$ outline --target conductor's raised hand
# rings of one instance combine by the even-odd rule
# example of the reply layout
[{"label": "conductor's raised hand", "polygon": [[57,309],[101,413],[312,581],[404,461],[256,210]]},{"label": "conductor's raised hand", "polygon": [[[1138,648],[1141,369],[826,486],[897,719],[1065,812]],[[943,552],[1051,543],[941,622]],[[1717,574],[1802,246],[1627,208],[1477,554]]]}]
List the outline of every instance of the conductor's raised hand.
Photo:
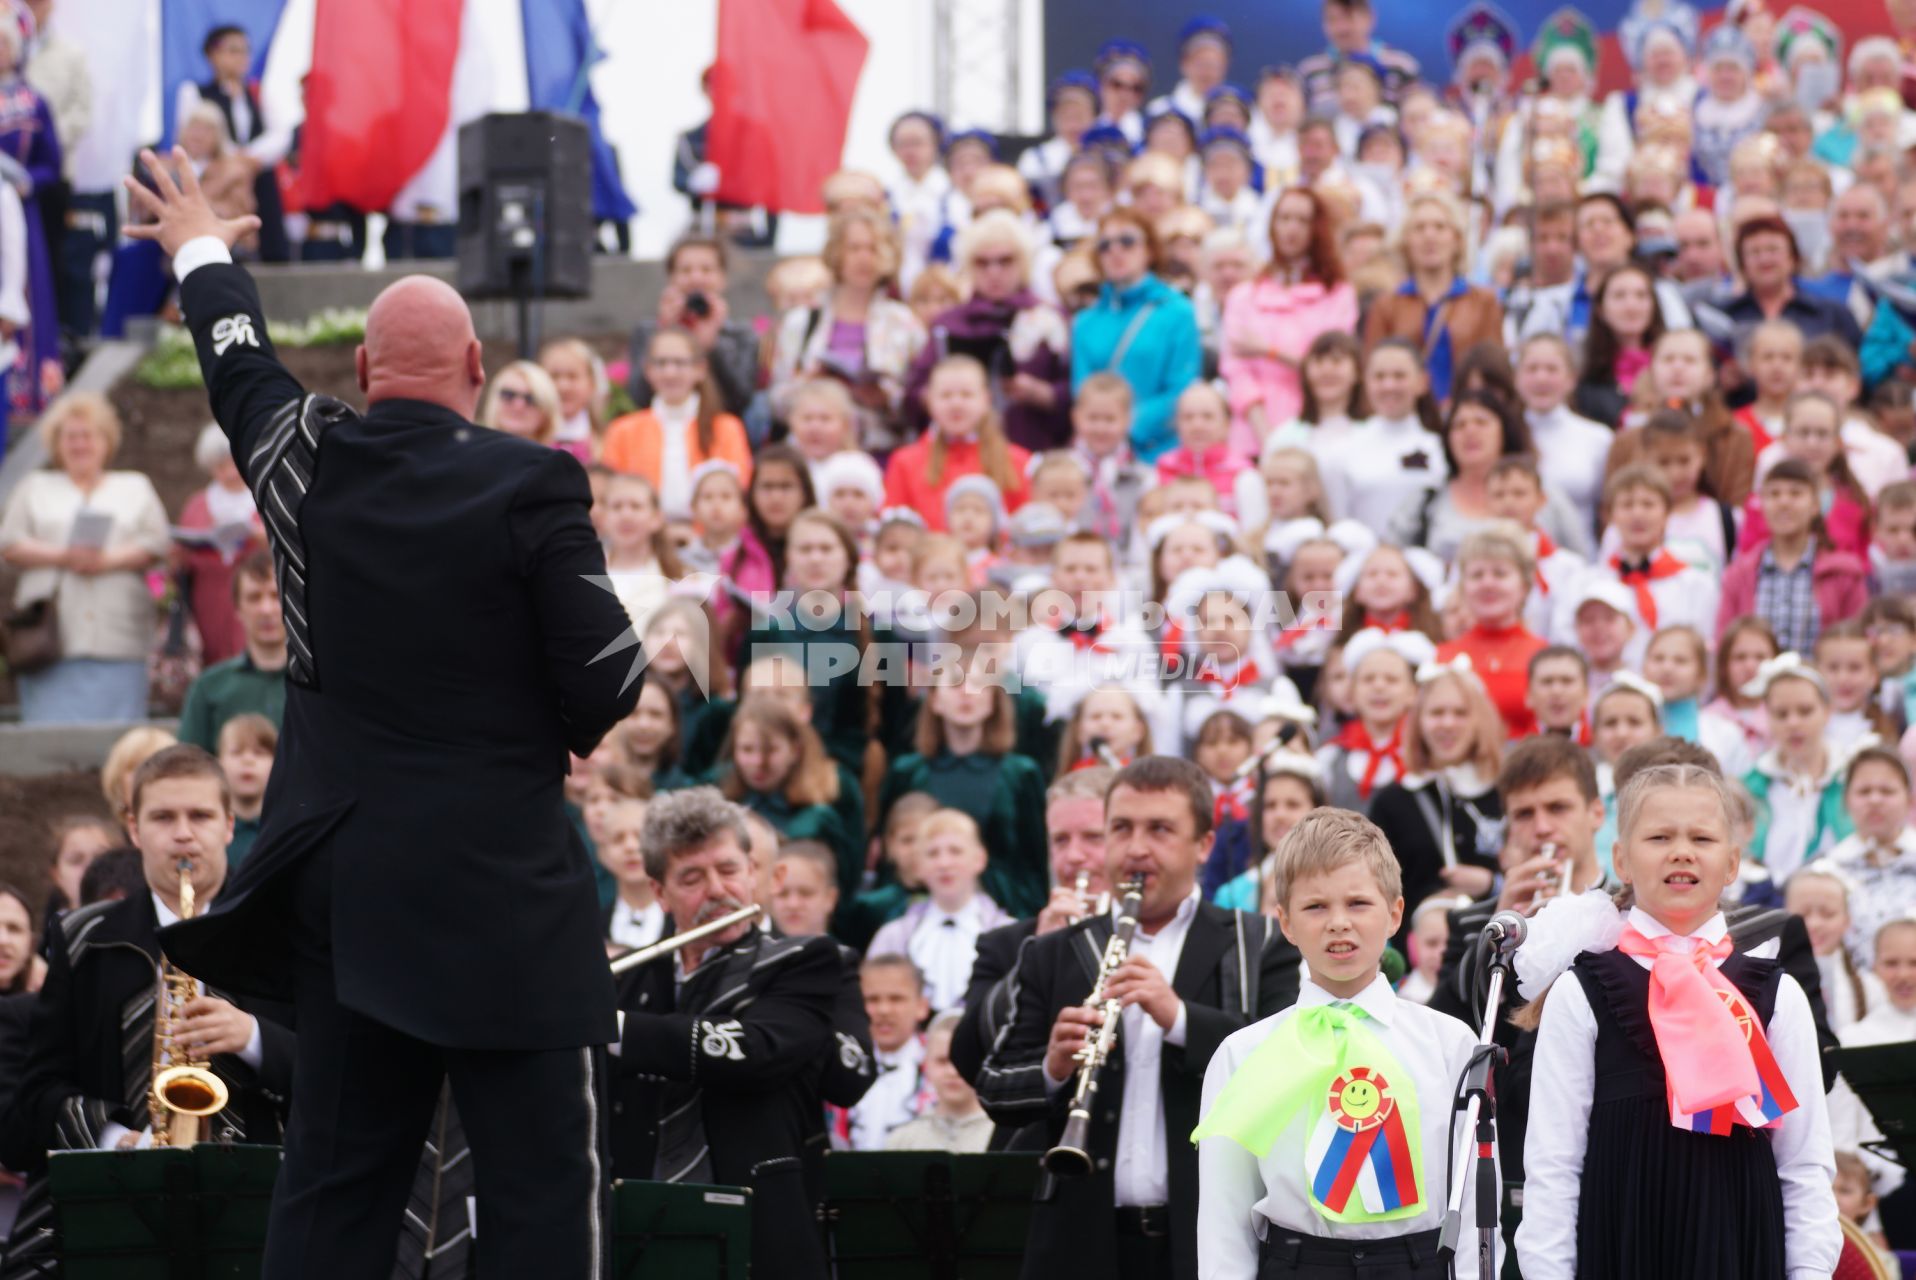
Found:
[{"label": "conductor's raised hand", "polygon": [[157,241],[169,256],[175,255],[186,243],[204,236],[216,236],[230,249],[242,239],[260,228],[260,218],[251,215],[235,218],[220,218],[205,197],[184,149],[175,146],[167,163],[148,148],[140,152],[140,163],[153,180],[151,189],[130,175],[124,181],[133,205],[152,221],[128,225],[125,234],[134,239]]}]

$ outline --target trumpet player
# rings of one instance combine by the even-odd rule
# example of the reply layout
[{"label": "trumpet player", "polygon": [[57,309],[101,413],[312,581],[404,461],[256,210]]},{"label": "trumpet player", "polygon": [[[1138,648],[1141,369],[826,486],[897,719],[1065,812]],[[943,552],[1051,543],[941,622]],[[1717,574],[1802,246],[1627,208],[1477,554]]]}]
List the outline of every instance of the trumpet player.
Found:
[{"label": "trumpet player", "polygon": [[[620,1038],[613,1046],[612,1164],[616,1177],[752,1187],[754,1273],[821,1280],[826,1270],[804,1166],[808,1140],[820,1127],[819,1062],[842,1049],[834,1034],[834,1014],[844,979],[838,946],[828,937],[775,937],[748,918],[623,974],[618,994]],[[668,939],[733,914],[755,902],[755,876],[744,812],[709,785],[668,793],[649,803],[639,844],[668,920]]]},{"label": "trumpet player", "polygon": [[[150,1087],[155,1059],[155,1000],[160,961],[158,929],[180,918],[183,865],[197,906],[214,899],[224,884],[234,817],[230,790],[216,760],[197,746],[175,745],[150,757],[133,775],[128,826],[141,855],[147,891],[65,914],[50,937],[49,975],[32,1015],[20,1087],[0,1124],[0,1164],[33,1175],[6,1259],[9,1274],[26,1268],[37,1252],[51,1248],[51,1207],[38,1180],[52,1151],[145,1147],[151,1143],[156,1118],[151,1113]],[[294,1038],[290,1029],[209,991],[186,1002],[164,1028],[179,1056],[206,1065],[227,1087],[226,1105],[202,1123],[207,1139],[277,1144],[291,1083]]]},{"label": "trumpet player", "polygon": [[1092,914],[1108,892],[1104,867],[1104,796],[1115,774],[1108,766],[1094,766],[1061,774],[1047,790],[1045,816],[1052,887],[1047,905],[1036,916],[987,931],[978,938],[961,1020],[954,1030],[950,1052],[954,1068],[975,1087],[986,1050],[1014,1010],[1015,990],[1008,979],[1022,947],[1032,938],[1060,930]]},{"label": "trumpet player", "polygon": [[[1116,774],[1104,799],[1104,877],[1115,888],[1133,881],[1139,889],[1136,924],[1126,958],[1103,978],[1103,995],[1121,1011],[1115,1052],[1098,1070],[1085,1149],[1092,1163],[1088,1177],[1047,1179],[1035,1205],[1023,1263],[1023,1276],[1096,1275],[1139,1280],[1194,1280],[1196,1273],[1196,1154],[1186,1138],[1196,1124],[1203,1074],[1214,1050],[1230,1033],[1291,1004],[1298,993],[1297,953],[1265,920],[1204,904],[1197,890],[1198,868],[1213,846],[1211,790],[1203,773],[1186,760],[1147,756]],[[979,1074],[980,1099],[999,1126],[1037,1126],[1036,1147],[1048,1148],[1059,1140],[1082,1065],[1078,1056],[1102,1016],[1086,1004],[1115,926],[1116,907],[1079,927],[1035,937],[1020,953],[1015,974],[1016,1006]]]}]

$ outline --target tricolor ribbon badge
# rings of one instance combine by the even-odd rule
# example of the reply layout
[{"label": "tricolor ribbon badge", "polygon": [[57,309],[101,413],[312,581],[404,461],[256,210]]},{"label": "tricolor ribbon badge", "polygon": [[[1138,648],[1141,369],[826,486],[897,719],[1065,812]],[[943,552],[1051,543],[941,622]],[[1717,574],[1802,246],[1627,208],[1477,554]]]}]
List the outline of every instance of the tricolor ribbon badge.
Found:
[{"label": "tricolor ribbon badge", "polygon": [[1718,988],[1715,992],[1731,1013],[1749,1046],[1752,1060],[1756,1068],[1759,1086],[1757,1092],[1694,1114],[1683,1113],[1670,1093],[1670,1105],[1673,1121],[1678,1127],[1719,1136],[1728,1135],[1736,1123],[1752,1128],[1763,1128],[1774,1124],[1798,1104],[1765,1036],[1759,1033],[1756,1016],[1740,992]]},{"label": "tricolor ribbon badge", "polygon": [[1348,1212],[1352,1194],[1356,1191],[1363,1209],[1357,1218],[1388,1214],[1421,1204],[1416,1170],[1401,1109],[1384,1074],[1370,1067],[1354,1065],[1334,1079],[1328,1093],[1327,1108],[1314,1130],[1305,1156],[1313,1197],[1331,1217],[1342,1217]]}]

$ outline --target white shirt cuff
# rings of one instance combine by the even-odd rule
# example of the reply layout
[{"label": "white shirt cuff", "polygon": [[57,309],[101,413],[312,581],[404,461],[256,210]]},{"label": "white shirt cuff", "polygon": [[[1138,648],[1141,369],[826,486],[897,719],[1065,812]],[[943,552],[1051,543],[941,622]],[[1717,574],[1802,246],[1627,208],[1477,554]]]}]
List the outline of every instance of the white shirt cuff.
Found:
[{"label": "white shirt cuff", "polygon": [[263,1043],[259,1020],[256,1016],[252,1021],[252,1032],[246,1045],[237,1056],[249,1067],[256,1071],[260,1069],[263,1058]]},{"label": "white shirt cuff", "polygon": [[1188,1020],[1188,1011],[1186,1003],[1181,1000],[1178,1007],[1178,1011],[1173,1024],[1164,1034],[1164,1042],[1168,1045],[1181,1048],[1186,1044]]},{"label": "white shirt cuff", "polygon": [[183,282],[191,272],[202,266],[219,263],[230,264],[233,260],[229,249],[219,237],[212,235],[204,235],[189,241],[173,256],[173,268],[177,280]]},{"label": "white shirt cuff", "polygon": [[[122,1139],[133,1131],[116,1122],[108,1122],[101,1132],[96,1149],[106,1151],[117,1150]],[[151,1128],[141,1131],[136,1149],[146,1149],[152,1145]]]},{"label": "white shirt cuff", "polygon": [[617,1038],[607,1046],[608,1053],[612,1056],[622,1056],[622,1041],[624,1032],[625,1016],[625,1011],[615,1011],[617,1034]]},{"label": "white shirt cuff", "polygon": [[1054,1095],[1063,1088],[1069,1081],[1054,1078],[1049,1071],[1048,1060],[1041,1068],[1041,1073],[1044,1081],[1046,1097]]}]

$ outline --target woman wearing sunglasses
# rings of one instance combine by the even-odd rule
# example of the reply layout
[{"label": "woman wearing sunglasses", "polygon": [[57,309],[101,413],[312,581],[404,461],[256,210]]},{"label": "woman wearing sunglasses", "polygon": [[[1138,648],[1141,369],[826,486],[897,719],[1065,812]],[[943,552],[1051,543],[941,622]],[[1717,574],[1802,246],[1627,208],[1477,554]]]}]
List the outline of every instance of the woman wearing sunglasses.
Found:
[{"label": "woman wearing sunglasses", "polygon": [[907,410],[917,423],[930,421],[922,398],[933,367],[948,355],[968,353],[984,363],[1011,442],[1035,453],[1066,446],[1071,438],[1069,332],[1064,315],[1031,291],[1032,236],[1010,209],[996,209],[977,218],[958,236],[955,263],[970,284],[969,299],[940,313],[907,378]]},{"label": "woman wearing sunglasses", "polygon": [[543,444],[554,444],[562,416],[560,398],[555,384],[542,367],[533,361],[519,360],[508,364],[496,374],[483,399],[477,417],[478,423],[489,428]]},{"label": "woman wearing sunglasses", "polygon": [[1176,443],[1172,414],[1177,397],[1201,375],[1202,349],[1195,313],[1189,300],[1156,276],[1163,258],[1155,232],[1143,216],[1128,207],[1113,209],[1100,220],[1094,244],[1103,281],[1098,301],[1075,316],[1072,329],[1072,382],[1074,390],[1095,373],[1114,372],[1125,378],[1133,392],[1135,405],[1130,441],[1140,462],[1151,462]]}]

